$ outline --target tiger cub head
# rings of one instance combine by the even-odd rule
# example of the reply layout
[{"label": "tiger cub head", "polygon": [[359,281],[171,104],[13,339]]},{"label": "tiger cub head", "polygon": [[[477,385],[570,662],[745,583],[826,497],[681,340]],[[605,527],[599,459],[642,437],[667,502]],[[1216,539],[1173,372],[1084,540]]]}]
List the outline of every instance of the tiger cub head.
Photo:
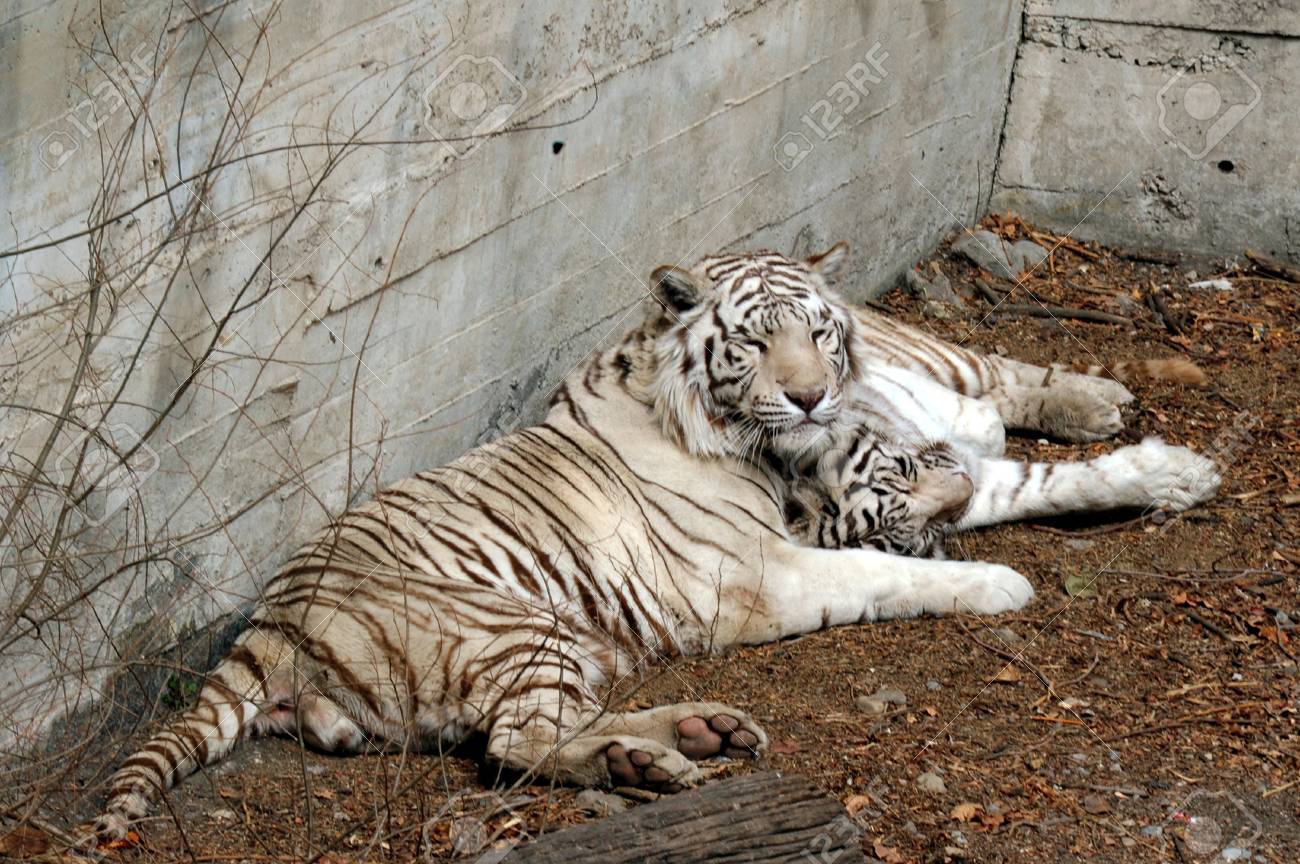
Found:
[{"label": "tiger cub head", "polygon": [[667,435],[693,455],[750,458],[764,452],[782,460],[829,443],[828,431],[836,427],[846,403],[845,388],[861,366],[862,348],[851,313],[826,281],[841,267],[849,249],[841,242],[825,252],[799,261],[773,252],[706,257],[689,270],[667,265],[655,269],[650,280],[657,304],[651,307],[650,326],[657,326],[655,408]]},{"label": "tiger cub head", "polygon": [[837,446],[824,454],[811,474],[796,478],[790,486],[787,503],[787,526],[792,535],[806,545],[828,548],[875,548],[889,553],[942,559],[945,527],[963,513],[973,492],[973,483],[962,461],[944,443],[932,444],[919,449],[900,446],[860,427],[849,438],[847,447]]}]

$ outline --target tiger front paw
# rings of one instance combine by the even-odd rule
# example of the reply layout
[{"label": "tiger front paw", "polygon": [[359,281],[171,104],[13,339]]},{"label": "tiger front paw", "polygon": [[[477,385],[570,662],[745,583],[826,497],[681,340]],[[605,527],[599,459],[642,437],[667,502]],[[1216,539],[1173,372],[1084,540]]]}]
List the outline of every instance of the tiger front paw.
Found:
[{"label": "tiger front paw", "polygon": [[1222,478],[1216,465],[1213,461],[1185,447],[1166,444],[1158,438],[1152,437],[1144,440],[1141,444],[1119,450],[1115,455],[1123,455],[1140,483],[1142,500],[1134,502],[1137,506],[1152,506],[1176,512],[1184,511],[1213,498],[1222,484]]}]

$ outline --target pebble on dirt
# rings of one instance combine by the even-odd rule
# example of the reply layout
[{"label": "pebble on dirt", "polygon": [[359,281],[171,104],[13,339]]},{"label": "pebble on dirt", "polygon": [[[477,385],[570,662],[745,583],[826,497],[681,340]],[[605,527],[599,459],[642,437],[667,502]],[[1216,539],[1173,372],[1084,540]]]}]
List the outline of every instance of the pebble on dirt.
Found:
[{"label": "pebble on dirt", "polygon": [[941,778],[933,772],[924,772],[916,778],[916,784],[922,791],[936,795],[942,795],[946,793],[946,786]]}]

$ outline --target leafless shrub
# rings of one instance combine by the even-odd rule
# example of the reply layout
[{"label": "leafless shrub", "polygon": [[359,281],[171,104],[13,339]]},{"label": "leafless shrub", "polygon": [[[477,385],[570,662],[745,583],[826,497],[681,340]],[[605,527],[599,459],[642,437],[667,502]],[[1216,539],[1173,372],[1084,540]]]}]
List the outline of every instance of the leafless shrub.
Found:
[{"label": "leafless shrub", "polygon": [[[451,141],[489,137],[529,127],[522,112],[511,127],[478,130],[460,140],[428,135],[380,139],[375,132],[449,43],[447,37],[402,67],[374,66],[345,88],[317,87],[312,98],[334,101],[287,108],[273,84],[293,79],[295,59],[277,56],[273,34],[281,13],[279,0],[256,5],[143,4],[139,13],[110,15],[98,5],[79,13],[70,30],[85,58],[84,100],[43,129],[36,152],[54,185],[76,176],[96,176],[82,227],[5,242],[0,250],[0,296],[15,299],[0,324],[0,667],[8,673],[0,687],[0,833],[23,822],[72,825],[102,804],[103,780],[157,714],[184,703],[256,599],[256,585],[285,550],[272,542],[263,559],[244,554],[240,536],[273,496],[302,499],[295,523],[274,526],[286,539],[322,523],[375,488],[388,431],[357,402],[367,346],[386,293],[410,274],[397,270],[414,210],[435,205],[432,182],[405,214],[386,213],[383,188],[349,199],[331,182],[356,153],[402,147],[434,152]],[[325,452],[299,453],[272,385],[289,368],[326,391],[350,380],[346,442]],[[334,356],[314,359],[285,352],[283,334],[317,324],[343,342],[318,316],[323,292],[347,292],[346,275],[363,273],[375,300]],[[206,480],[251,458],[263,481],[243,500],[215,500]],[[267,345],[240,332],[257,315],[271,316],[281,337]],[[195,409],[216,421],[200,431],[175,424]],[[378,245],[383,269],[355,258]],[[330,253],[329,266],[303,266],[320,249]],[[176,434],[203,436],[202,447],[182,446]]]}]

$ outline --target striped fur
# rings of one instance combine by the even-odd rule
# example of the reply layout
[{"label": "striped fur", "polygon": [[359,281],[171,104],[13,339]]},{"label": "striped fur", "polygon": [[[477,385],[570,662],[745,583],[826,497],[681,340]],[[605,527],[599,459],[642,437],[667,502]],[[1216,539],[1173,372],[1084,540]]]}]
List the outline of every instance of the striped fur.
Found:
[{"label": "striped fur", "polygon": [[1222,482],[1215,464],[1185,447],[1170,446],[1154,438],[1086,461],[1056,463],[1031,463],[969,455],[961,458],[955,448],[942,444],[918,447],[892,442],[870,428],[857,427],[842,447],[833,447],[822,458],[816,474],[792,482],[787,515],[792,532],[807,544],[836,549],[869,546],[896,554],[942,557],[944,536],[963,530],[1029,518],[1125,508],[1184,510],[1212,498]]},{"label": "striped fur", "polygon": [[805,544],[837,549],[870,547],[894,554],[942,558],[945,523],[963,512],[974,489],[962,459],[947,445],[939,443],[919,448],[896,444],[863,424],[845,433],[846,446],[830,448],[820,457],[816,472],[795,478],[790,486],[786,512],[790,530]]},{"label": "striped fur", "polygon": [[949,441],[957,453],[1000,451],[1005,419],[1027,424],[1067,413],[1066,435],[1103,437],[1129,392],[1115,382],[975,354],[842,302],[825,282],[847,254],[843,244],[803,262],[772,253],[713,256],[687,270],[664,266],[652,276],[656,296],[642,325],[568,374],[544,422],[473,450],[450,464],[395,483],[326,528],[271,577],[243,635],[208,678],[195,706],[172,721],[114,774],[98,836],[119,837],[185,774],[218,761],[243,737],[279,731],[327,751],[443,747],[474,731],[487,736],[487,757],[508,769],[577,784],[633,783],[668,790],[697,781],[699,757],[762,751],[766,738],[745,712],[704,701],[624,713],[606,709],[606,687],[656,660],[775,640],[839,624],[962,609],[989,615],[1023,606],[1034,592],[1023,576],[996,564],[900,558],[869,548],[822,549],[796,543],[784,525],[782,468],[824,453],[838,431],[878,417],[888,434]]}]

